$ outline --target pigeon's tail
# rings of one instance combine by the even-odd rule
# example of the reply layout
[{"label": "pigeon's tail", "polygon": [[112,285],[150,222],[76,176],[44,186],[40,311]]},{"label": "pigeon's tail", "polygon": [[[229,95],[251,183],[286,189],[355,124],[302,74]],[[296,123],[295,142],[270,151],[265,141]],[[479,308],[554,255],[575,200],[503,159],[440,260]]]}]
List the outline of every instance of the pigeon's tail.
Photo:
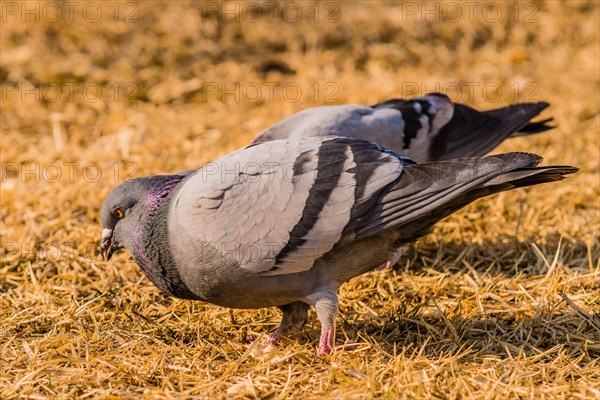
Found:
[{"label": "pigeon's tail", "polygon": [[550,105],[545,102],[537,102],[535,103],[526,103],[514,104],[497,109],[485,111],[484,114],[500,119],[509,124],[517,124],[518,128],[509,137],[525,136],[542,132],[553,129],[557,126],[548,124],[553,123],[553,118],[548,118],[533,122],[529,121],[536,116]]},{"label": "pigeon's tail", "polygon": [[464,157],[482,156],[491,151],[507,138],[511,137],[528,135],[543,132],[555,127],[547,123],[552,122],[551,118],[535,122],[529,122],[550,105],[545,102],[513,104],[502,108],[481,112],[461,104],[455,104],[454,114],[451,121],[441,130],[430,149],[431,152],[440,152],[434,159],[446,160]]},{"label": "pigeon's tail", "polygon": [[400,178],[380,199],[368,223],[357,231],[359,237],[369,236],[388,229],[399,229],[407,239],[413,240],[428,233],[432,226],[438,221],[479,198],[507,190],[561,180],[567,175],[576,172],[578,168],[567,166],[535,167],[542,160],[538,155],[527,153],[508,153],[484,158],[467,158],[418,164],[406,166]]},{"label": "pigeon's tail", "polygon": [[548,125],[553,122],[553,118],[547,118],[545,119],[529,123],[519,130],[511,135],[511,137],[527,136],[533,134],[539,133],[556,128],[556,125]]},{"label": "pigeon's tail", "polygon": [[538,167],[531,166],[516,169],[502,174],[480,186],[470,190],[458,198],[450,202],[443,208],[440,219],[445,217],[457,210],[482,197],[488,196],[496,193],[521,187],[531,186],[544,183],[559,181],[564,179],[566,175],[578,172],[577,168],[569,166],[560,166]]}]

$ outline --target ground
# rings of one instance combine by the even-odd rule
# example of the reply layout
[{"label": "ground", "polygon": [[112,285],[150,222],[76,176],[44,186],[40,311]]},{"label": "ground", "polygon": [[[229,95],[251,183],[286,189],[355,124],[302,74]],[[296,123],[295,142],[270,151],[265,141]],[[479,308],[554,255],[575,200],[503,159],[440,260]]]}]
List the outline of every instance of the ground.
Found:
[{"label": "ground", "polygon": [[[599,7],[596,1],[389,3],[367,2],[170,2],[69,2],[1,2],[0,75],[2,86],[0,324],[0,399],[143,398],[459,398],[514,399],[600,398],[600,302]],[[432,234],[415,244],[392,270],[372,272],[342,286],[337,340],[357,342],[357,349],[314,358],[320,328],[313,312],[304,330],[265,352],[246,341],[246,336],[263,337],[277,326],[280,316],[276,309],[236,310],[166,297],[150,284],[125,251],[107,263],[99,257],[99,208],[108,191],[127,178],[197,167],[246,144],[264,128],[297,111],[316,105],[349,103],[372,104],[389,98],[443,91],[454,100],[485,109],[523,101],[549,101],[552,106],[541,115],[553,118],[558,128],[538,136],[509,140],[496,151],[529,151],[545,156],[544,165],[575,165],[581,172],[564,181],[481,199],[440,223]]]}]

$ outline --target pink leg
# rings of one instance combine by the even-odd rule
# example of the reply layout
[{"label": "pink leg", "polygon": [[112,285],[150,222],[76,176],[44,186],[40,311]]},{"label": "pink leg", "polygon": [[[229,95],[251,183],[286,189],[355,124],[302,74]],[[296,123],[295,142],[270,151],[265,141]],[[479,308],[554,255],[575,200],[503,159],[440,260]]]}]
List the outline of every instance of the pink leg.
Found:
[{"label": "pink leg", "polygon": [[264,345],[277,345],[282,337],[290,335],[302,328],[308,319],[308,315],[307,313],[309,306],[308,304],[300,302],[297,302],[279,307],[283,313],[282,321],[278,328],[266,338],[263,342]]},{"label": "pink leg", "polygon": [[334,346],[334,329],[335,328],[331,327],[326,329],[322,329],[318,348],[317,349],[317,356],[325,355],[330,353]]},{"label": "pink leg", "polygon": [[263,344],[266,345],[277,345],[280,341],[283,336],[278,328],[277,330],[271,333],[268,337],[264,339]]},{"label": "pink leg", "polygon": [[321,324],[321,333],[316,355],[321,356],[330,353],[334,346],[335,332],[335,320],[338,309],[338,301],[336,293],[331,289],[327,289],[313,295],[309,299],[314,306],[317,313],[317,316]]},{"label": "pink leg", "polygon": [[282,327],[281,325],[264,340],[264,344],[277,345],[284,336],[288,336],[296,332],[302,328],[307,320],[301,320],[303,321],[298,321],[292,324]]},{"label": "pink leg", "polygon": [[344,344],[338,345],[334,345],[335,340],[334,329],[332,328],[321,330],[320,342],[317,351],[317,357],[323,356],[329,354],[334,348],[340,350],[346,350],[348,351],[356,349],[357,345],[352,342]]}]

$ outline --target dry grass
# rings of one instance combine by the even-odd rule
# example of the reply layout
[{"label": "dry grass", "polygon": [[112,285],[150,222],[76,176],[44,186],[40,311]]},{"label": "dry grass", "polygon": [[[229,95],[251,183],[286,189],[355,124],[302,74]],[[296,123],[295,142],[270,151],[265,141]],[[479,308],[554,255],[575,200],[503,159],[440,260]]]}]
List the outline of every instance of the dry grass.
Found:
[{"label": "dry grass", "polygon": [[[82,18],[82,5],[75,6],[73,23],[66,18],[21,22],[24,2],[3,2],[0,75],[2,82],[2,149],[0,305],[0,398],[318,398],[600,398],[600,342],[599,75],[598,2],[520,3],[519,24],[506,2],[499,21],[482,18],[483,2],[475,7],[472,22],[466,4],[458,3],[464,15],[455,22],[434,23],[431,14],[424,23],[401,3],[324,3],[315,24],[313,2],[300,3],[306,17],[297,22],[283,22],[277,8],[273,23],[265,15],[256,23],[229,15],[224,22],[200,3],[117,3],[122,17],[136,10],[132,24],[114,21],[114,2],[102,3],[102,17],[94,24]],[[325,102],[327,93],[340,103],[373,103],[393,96],[412,95],[411,88],[432,90],[437,82],[457,100],[486,109],[524,99],[549,100],[559,128],[540,136],[509,141],[499,149],[532,151],[544,155],[547,164],[573,164],[582,170],[571,180],[483,199],[442,222],[433,234],[416,244],[395,270],[364,275],[342,286],[338,339],[359,342],[357,351],[337,352],[327,359],[313,358],[319,328],[313,315],[304,331],[263,354],[244,342],[245,335],[263,336],[275,327],[280,317],[275,310],[240,311],[166,297],[148,282],[126,253],[107,263],[99,259],[99,206],[109,190],[133,172],[137,176],[194,167],[246,144],[262,129],[293,112],[316,104]],[[211,94],[206,82],[235,89],[234,82],[240,82],[239,102],[232,93]],[[285,82],[303,89],[296,102],[286,101],[280,89]],[[103,90],[103,97],[81,93],[84,83]],[[325,5],[333,5],[336,22],[324,23]],[[264,89],[259,101],[252,101],[251,84]],[[280,82],[271,100],[264,82]],[[502,94],[482,92],[485,85],[502,88]],[[464,91],[459,95],[448,83],[462,83]],[[465,82],[478,84],[470,97]],[[114,83],[121,87],[120,98],[114,99]],[[55,96],[52,83],[63,90],[57,101]],[[536,22],[523,20],[534,10]],[[125,102],[126,89],[136,90]]]}]

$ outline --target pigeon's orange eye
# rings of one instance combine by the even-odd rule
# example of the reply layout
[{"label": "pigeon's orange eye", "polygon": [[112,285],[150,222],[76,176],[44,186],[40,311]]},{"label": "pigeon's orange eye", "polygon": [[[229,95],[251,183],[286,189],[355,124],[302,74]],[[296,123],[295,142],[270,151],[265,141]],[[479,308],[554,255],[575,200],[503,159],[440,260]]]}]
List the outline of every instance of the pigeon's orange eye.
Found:
[{"label": "pigeon's orange eye", "polygon": [[123,212],[120,208],[116,208],[113,212],[114,216],[120,219],[124,217],[124,213]]}]

